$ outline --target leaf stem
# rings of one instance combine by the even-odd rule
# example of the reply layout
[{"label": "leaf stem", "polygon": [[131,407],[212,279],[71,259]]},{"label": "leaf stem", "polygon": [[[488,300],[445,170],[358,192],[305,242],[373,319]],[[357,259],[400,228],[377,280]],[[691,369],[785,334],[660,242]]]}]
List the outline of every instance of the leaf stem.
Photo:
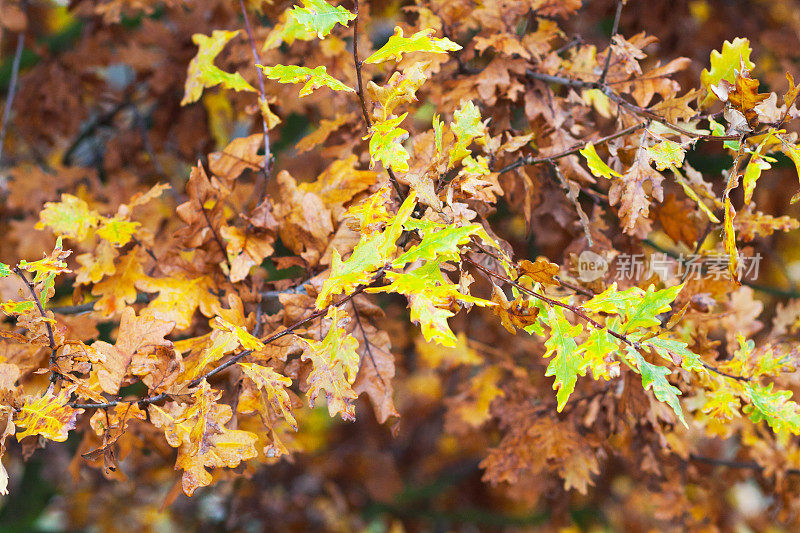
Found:
[{"label": "leaf stem", "polygon": [[51,373],[50,378],[50,383],[53,384],[61,377],[57,370],[57,348],[52,327],[48,321],[46,313],[36,292],[33,284],[19,267],[15,266],[13,271],[23,282],[29,291],[36,306],[44,322],[49,341],[49,345],[51,352],[49,360],[49,365]]},{"label": "leaf stem", "polygon": [[[353,22],[353,58],[357,81],[357,91],[366,128],[368,133],[372,126],[372,122],[370,118],[363,86],[362,75],[362,66],[363,64],[358,55],[358,32],[359,10],[359,4],[358,0],[354,0],[354,10],[355,18]],[[406,199],[406,195],[403,191],[396,176],[389,166],[385,167],[391,182],[396,192],[401,203]]]},{"label": "leaf stem", "polygon": [[556,160],[578,153],[582,149],[589,143],[597,144],[601,144],[626,135],[647,127],[650,123],[649,119],[634,125],[596,140],[586,139],[575,145],[561,152],[548,156],[537,157],[525,156],[497,171],[497,173],[502,174],[523,166],[535,165],[545,163],[551,163]]},{"label": "leaf stem", "polygon": [[[314,312],[285,329],[276,332],[260,340],[265,344],[269,344],[287,335],[292,334],[296,330],[312,320],[324,316],[330,308],[343,305],[368,288],[380,281],[383,277],[384,269],[380,269],[375,274],[369,284],[360,285],[350,294],[343,297],[325,308]],[[126,400],[115,400],[104,403],[69,403],[69,407],[87,409],[106,408],[127,403],[150,404],[167,399],[172,395],[165,393],[161,393],[155,396]],[[232,366],[253,352],[253,350],[244,350],[202,375],[189,382],[187,388],[195,387],[203,381],[219,373]]]},{"label": "leaf stem", "polygon": [[573,312],[574,314],[598,329],[604,329],[612,336],[632,347],[638,350],[640,346],[638,342],[629,340],[626,336],[615,332],[604,326],[589,316],[578,307],[553,299],[526,288],[518,282],[507,277],[501,274],[496,273],[463,256],[462,260],[472,265],[480,270],[487,275],[512,285],[519,290],[546,303],[551,306],[558,306]]},{"label": "leaf stem", "polygon": [[[268,126],[266,118],[262,112],[261,114],[264,139],[264,163],[262,168],[264,179],[264,190],[261,199],[266,195],[266,185],[269,179],[271,170],[271,160],[272,156],[271,152]],[[258,52],[244,1],[245,0],[239,0],[241,11],[243,16],[245,29],[250,43],[253,56],[256,65],[261,64],[260,56]],[[266,105],[266,94],[264,80],[262,70],[256,67],[256,69],[259,85],[259,99]]]},{"label": "leaf stem", "polygon": [[25,33],[21,31],[18,35],[16,48],[12,66],[10,82],[2,118],[2,124],[0,127],[0,162],[2,162],[3,149],[12,107],[16,92],[17,84],[22,52],[23,52]]},{"label": "leaf stem", "polygon": [[[621,95],[611,90],[607,84],[603,85],[598,83],[535,72],[527,69],[526,74],[529,78],[574,88],[599,89],[610,99],[619,105],[631,111],[635,114],[659,123],[672,130],[697,140],[724,141],[741,140],[741,135],[730,135],[718,136],[693,132],[675,124],[655,113],[625,100]],[[745,138],[755,137],[765,134],[768,130],[748,133]]]},{"label": "leaf stem", "polygon": [[609,44],[608,53],[606,57],[603,70],[598,80],[598,85],[605,85],[607,75],[609,71],[612,54],[612,50],[611,43],[617,34],[623,6],[627,0],[617,0],[616,10],[611,33],[611,41]]}]

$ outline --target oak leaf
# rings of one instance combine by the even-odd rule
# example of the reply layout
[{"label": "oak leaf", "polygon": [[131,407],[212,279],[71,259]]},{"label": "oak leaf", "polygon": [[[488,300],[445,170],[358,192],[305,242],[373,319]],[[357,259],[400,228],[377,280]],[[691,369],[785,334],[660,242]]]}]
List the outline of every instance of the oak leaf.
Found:
[{"label": "oak leaf", "polygon": [[30,435],[39,435],[47,439],[59,442],[67,441],[69,431],[75,428],[77,416],[82,413],[84,409],[74,409],[68,405],[70,396],[74,389],[62,388],[60,392],[55,394],[49,389],[44,396],[26,398],[21,408],[14,416],[14,424],[26,430],[15,433],[18,441]]},{"label": "oak leaf", "polygon": [[312,68],[300,66],[277,64],[271,67],[262,65],[257,65],[269,79],[277,80],[280,83],[305,83],[299,93],[301,97],[308,96],[321,87],[327,87],[335,91],[355,92],[355,90],[338,80],[328,74],[325,66],[319,66]]},{"label": "oak leaf", "polygon": [[265,366],[254,363],[237,363],[244,373],[257,387],[265,392],[269,404],[276,414],[280,414],[295,432],[298,428],[297,423],[292,413],[291,400],[286,390],[292,383],[291,379],[280,374],[270,367]]},{"label": "oak leaf", "polygon": [[337,23],[346,27],[350,21],[356,18],[356,15],[350,12],[342,6],[332,6],[324,0],[303,0],[303,8],[296,6],[290,11],[296,21],[302,25],[310,32],[315,33],[320,40],[326,37]]},{"label": "oak leaf", "polygon": [[154,349],[158,346],[171,346],[172,343],[164,338],[174,329],[175,323],[144,315],[137,317],[132,307],[125,307],[122,313],[118,336],[114,346],[104,341],[97,341],[90,346],[103,357],[102,363],[95,369],[100,385],[103,391],[110,394],[117,394],[129,370],[129,366],[134,355],[141,350],[145,351]]},{"label": "oak leaf", "polygon": [[136,250],[132,250],[118,259],[114,274],[94,284],[91,291],[94,296],[100,296],[94,304],[94,309],[106,316],[111,316],[122,310],[127,305],[133,304],[137,298],[136,281],[145,277],[144,271]]},{"label": "oak leaf", "polygon": [[442,54],[451,51],[460,50],[462,47],[447,38],[431,38],[434,30],[430,28],[420,31],[409,37],[404,37],[402,27],[395,27],[394,33],[385,45],[365,59],[364,62],[370,64],[375,64],[390,60],[400,61],[404,53],[423,52]]},{"label": "oak leaf", "polygon": [[522,260],[519,264],[520,275],[528,278],[534,283],[554,285],[560,285],[556,278],[559,272],[559,266],[542,257],[538,257],[534,263],[527,260]]},{"label": "oak leaf", "polygon": [[232,74],[224,71],[214,65],[214,60],[231,39],[240,33],[240,30],[230,31],[214,30],[211,36],[204,35],[199,33],[193,35],[192,40],[198,47],[198,52],[189,64],[184,96],[180,105],[186,105],[198,101],[202,95],[204,89],[221,84],[225,88],[240,91],[257,92],[238,72]]},{"label": "oak leaf", "polygon": [[339,413],[343,420],[350,421],[356,420],[353,402],[358,396],[352,388],[359,369],[360,359],[357,351],[358,341],[345,331],[340,324],[342,312],[334,305],[325,317],[331,321],[330,329],[322,341],[305,340],[307,347],[302,356],[302,360],[311,360],[313,368],[308,377],[308,391],[309,405],[313,408],[320,393],[324,390],[327,401],[329,414],[332,417]]},{"label": "oak leaf", "polygon": [[170,277],[158,278],[145,277],[137,279],[134,283],[138,289],[148,293],[159,293],[149,304],[141,314],[176,323],[175,327],[180,330],[188,328],[195,312],[198,308],[203,315],[210,317],[214,315],[214,310],[219,305],[215,296],[210,292],[214,285],[212,280],[204,276],[190,278],[184,275],[178,275]]}]

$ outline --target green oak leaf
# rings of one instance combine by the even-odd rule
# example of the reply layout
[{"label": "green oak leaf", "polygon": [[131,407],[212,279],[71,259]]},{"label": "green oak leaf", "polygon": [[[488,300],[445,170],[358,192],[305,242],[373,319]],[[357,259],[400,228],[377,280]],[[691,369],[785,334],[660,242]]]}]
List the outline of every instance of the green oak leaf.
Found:
[{"label": "green oak leaf", "polygon": [[257,92],[239,73],[229,73],[220,69],[213,64],[214,60],[230,40],[238,34],[240,30],[230,31],[214,30],[210,37],[199,33],[193,35],[192,40],[199,48],[197,54],[190,62],[187,73],[187,80],[185,84],[185,93],[181,102],[182,106],[198,101],[202,95],[204,89],[213,87],[220,84],[225,88],[240,91]]},{"label": "green oak leaf", "polygon": [[423,265],[406,272],[387,271],[385,275],[390,284],[366,290],[370,292],[400,293],[408,298],[411,320],[419,325],[424,338],[429,342],[435,342],[444,346],[455,347],[456,338],[446,321],[455,314],[449,310],[453,301],[469,304],[484,306],[494,305],[493,302],[460,292],[459,286],[447,280],[441,271],[440,264],[446,257],[438,256],[435,261],[429,260]]},{"label": "green oak leaf", "polygon": [[25,312],[31,310],[33,310],[35,306],[34,302],[26,300],[21,301],[14,301],[0,302],[0,310],[5,314],[9,316],[14,316]]},{"label": "green oak leaf", "polygon": [[629,307],[626,311],[627,320],[624,325],[621,333],[634,330],[637,328],[644,328],[661,325],[661,320],[656,316],[671,309],[671,303],[683,287],[683,284],[656,291],[652,283],[634,308]]},{"label": "green oak leaf", "polygon": [[336,306],[332,306],[326,317],[332,321],[329,331],[322,341],[304,340],[309,348],[302,355],[302,360],[312,360],[313,368],[307,379],[309,386],[307,393],[309,400],[309,405],[313,407],[320,392],[325,391],[330,417],[340,413],[342,419],[351,421],[355,419],[353,401],[358,397],[352,387],[359,369],[360,358],[357,352],[358,341],[341,327],[340,322],[345,313]]},{"label": "green oak leaf", "polygon": [[384,230],[370,235],[362,234],[351,255],[346,261],[342,261],[341,257],[335,248],[332,253],[330,276],[325,281],[316,301],[316,309],[323,309],[331,303],[333,297],[343,292],[348,293],[355,289],[359,285],[368,283],[372,278],[375,272],[389,262],[390,256],[396,249],[396,242],[403,231],[403,224],[411,215],[416,204],[416,195],[412,192],[406,199],[398,211],[397,215],[389,222]]},{"label": "green oak leaf", "polygon": [[581,364],[581,370],[590,369],[595,380],[603,378],[606,382],[619,374],[619,362],[614,360],[614,355],[619,349],[619,341],[610,334],[606,328],[591,328],[587,339],[582,344],[578,346],[579,351],[583,351],[583,360]]},{"label": "green oak leaf", "polygon": [[322,87],[327,87],[336,91],[355,92],[354,89],[346,85],[337,79],[327,74],[326,66],[319,66],[313,68],[291,65],[285,65],[277,64],[271,67],[261,65],[257,65],[267,76],[270,79],[276,80],[280,83],[305,83],[299,94],[302,97],[309,95],[315,90]]},{"label": "green oak leaf", "polygon": [[431,36],[435,30],[428,28],[420,31],[409,37],[404,37],[402,28],[398,26],[386,44],[377,51],[364,60],[365,63],[376,64],[392,59],[400,61],[404,53],[420,52],[437,53],[445,53],[452,51],[461,50],[461,46],[446,38],[432,38]]},{"label": "green oak leaf", "polygon": [[746,390],[750,403],[744,407],[744,412],[749,415],[751,421],[756,422],[766,421],[769,426],[779,434],[791,433],[795,435],[800,434],[800,405],[790,399],[794,393],[784,390],[773,390],[773,382],[765,386],[755,382],[749,382],[746,386]]},{"label": "green oak leaf", "polygon": [[401,143],[408,137],[408,131],[398,126],[404,120],[408,113],[405,113],[401,116],[374,123],[370,133],[369,150],[372,164],[381,160],[387,167],[398,172],[404,172],[409,169],[407,161],[411,157]]},{"label": "green oak leaf", "polygon": [[677,355],[681,358],[681,367],[689,371],[703,373],[707,372],[701,361],[700,357],[689,349],[687,343],[677,340],[660,337],[654,337],[646,341],[656,352],[659,356],[668,361],[673,362],[670,353]]},{"label": "green oak leaf", "polygon": [[278,22],[272,29],[266,38],[261,51],[266,51],[277,48],[284,43],[288,45],[293,44],[296,40],[307,41],[313,40],[316,36],[314,32],[298,22],[295,17],[292,9],[287,9],[281,15]]},{"label": "green oak leaf", "polygon": [[454,112],[454,121],[451,125],[451,130],[456,135],[457,140],[450,153],[449,167],[471,154],[467,147],[477,138],[483,138],[486,133],[486,126],[481,120],[481,116],[480,111],[472,101],[466,101],[462,107]]},{"label": "green oak leaf", "polygon": [[677,167],[681,167],[683,163],[685,155],[685,151],[680,144],[670,140],[662,140],[662,141],[647,149],[647,153],[657,169],[662,171],[673,166]]},{"label": "green oak leaf", "polygon": [[391,264],[396,268],[420,259],[432,260],[439,256],[446,260],[457,260],[459,255],[458,246],[465,244],[469,241],[470,236],[474,234],[481,228],[480,224],[472,224],[465,226],[448,227],[439,231],[425,234],[421,242],[396,258]]},{"label": "green oak leaf", "polygon": [[457,339],[448,324],[447,319],[455,315],[449,310],[437,307],[436,303],[431,297],[431,293],[421,293],[409,295],[410,320],[419,325],[424,339],[428,342],[434,342],[443,346],[453,348],[457,345]]},{"label": "green oak leaf", "polygon": [[625,309],[630,308],[640,301],[645,292],[639,287],[631,287],[623,291],[618,291],[616,282],[603,292],[596,295],[582,305],[584,309],[594,312],[601,312],[609,314],[620,314],[624,313]]},{"label": "green oak leaf", "polygon": [[103,218],[97,231],[98,236],[106,240],[116,247],[124,246],[130,241],[137,232],[141,224],[138,222],[131,221],[118,215],[112,218]]},{"label": "green oak leaf", "polygon": [[752,51],[748,38],[735,38],[732,42],[724,41],[721,52],[713,50],[710,55],[710,70],[704,69],[701,73],[701,83],[708,93],[701,105],[703,106],[717,99],[710,87],[719,83],[723,79],[731,83],[735,83],[735,73],[743,69],[752,70],[755,65],[749,58]]},{"label": "green oak leaf", "polygon": [[550,330],[550,336],[545,342],[546,351],[543,357],[553,357],[547,367],[545,376],[556,376],[553,387],[557,392],[557,409],[560,413],[566,404],[570,395],[574,391],[578,375],[585,375],[586,368],[583,364],[582,349],[576,344],[575,338],[582,333],[583,327],[579,324],[572,325],[564,316],[563,310],[557,306],[549,309],[545,321]]},{"label": "green oak leaf", "polygon": [[679,389],[670,384],[666,377],[671,374],[671,370],[665,367],[649,363],[644,358],[634,347],[628,346],[627,349],[629,354],[635,362],[639,373],[642,377],[642,385],[645,390],[652,390],[654,395],[658,400],[667,404],[673,411],[684,426],[688,427],[684,417],[678,397],[681,393]]},{"label": "green oak leaf", "polygon": [[310,32],[316,33],[317,37],[322,39],[331,33],[334,26],[338,23],[347,26],[350,21],[356,18],[356,15],[341,6],[332,6],[324,0],[303,0],[303,8],[296,6],[290,11],[294,19]]}]

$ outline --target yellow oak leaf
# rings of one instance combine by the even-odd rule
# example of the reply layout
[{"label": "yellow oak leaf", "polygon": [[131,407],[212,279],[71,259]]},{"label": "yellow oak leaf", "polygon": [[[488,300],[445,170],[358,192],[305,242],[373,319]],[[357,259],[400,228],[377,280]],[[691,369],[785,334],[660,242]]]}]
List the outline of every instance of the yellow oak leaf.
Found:
[{"label": "yellow oak leaf", "polygon": [[70,430],[74,429],[77,416],[82,413],[84,409],[74,409],[68,406],[71,393],[74,389],[62,388],[59,393],[55,394],[50,390],[43,396],[26,398],[22,408],[14,415],[14,423],[18,426],[27,429],[16,433],[17,440],[21,440],[30,435],[40,435],[47,439],[59,442],[66,441]]},{"label": "yellow oak leaf", "polygon": [[97,341],[90,346],[104,358],[102,362],[96,369],[98,380],[104,392],[111,394],[117,394],[122,383],[129,370],[129,366],[132,358],[140,350],[152,350],[158,346],[171,346],[172,342],[163,338],[175,328],[175,322],[161,320],[152,316],[136,316],[132,307],[125,307],[123,311],[117,339],[114,346],[104,341]]},{"label": "yellow oak leaf", "polygon": [[100,298],[94,303],[94,309],[108,316],[118,313],[127,305],[133,304],[137,298],[137,293],[135,285],[136,281],[145,277],[144,272],[136,251],[132,250],[120,258],[114,273],[92,287],[92,294]]},{"label": "yellow oak leaf", "polygon": [[135,286],[142,291],[150,293],[158,293],[157,297],[150,302],[142,314],[149,315],[168,321],[174,321],[177,329],[185,329],[190,326],[193,315],[198,308],[202,314],[208,317],[214,316],[215,310],[219,305],[216,297],[210,291],[215,287],[211,279],[204,276],[193,278],[181,275],[171,277],[161,278],[144,277],[135,281]]}]

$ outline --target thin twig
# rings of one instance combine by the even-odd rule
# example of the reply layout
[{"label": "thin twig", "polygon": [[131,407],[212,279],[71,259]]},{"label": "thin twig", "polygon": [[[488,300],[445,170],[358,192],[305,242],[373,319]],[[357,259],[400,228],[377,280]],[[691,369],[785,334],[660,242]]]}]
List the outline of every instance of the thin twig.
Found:
[{"label": "thin twig", "polygon": [[354,0],[354,10],[355,18],[353,22],[353,57],[357,80],[357,93],[359,97],[362,113],[367,129],[368,131],[373,126],[370,118],[366,101],[366,97],[364,94],[361,69],[362,69],[362,63],[358,54],[358,33],[359,11],[359,5],[358,0]]},{"label": "thin twig", "polygon": [[767,129],[762,130],[741,135],[723,135],[719,136],[694,132],[677,125],[649,110],[627,101],[620,95],[611,91],[607,91],[606,94],[610,99],[638,115],[649,118],[654,121],[659,123],[672,130],[697,140],[716,141],[742,141],[747,138],[760,136],[767,133]]},{"label": "thin twig", "polygon": [[76,315],[84,313],[91,312],[94,308],[94,302],[88,302],[76,305],[68,306],[61,306],[51,307],[47,309],[55,314],[68,315]]},{"label": "thin twig", "polygon": [[115,117],[121,112],[131,105],[136,105],[134,101],[125,100],[117,104],[107,112],[99,115],[95,115],[85,122],[77,136],[73,140],[65,151],[61,159],[61,163],[65,166],[72,166],[72,160],[74,155],[83,142],[90,137],[101,128],[105,126],[111,125]]},{"label": "thin twig", "polygon": [[[724,141],[739,140],[741,135],[729,135],[719,136],[694,132],[672,123],[665,118],[649,110],[636,105],[626,100],[620,95],[612,90],[607,85],[600,85],[599,83],[540,73],[527,70],[526,75],[530,78],[574,88],[600,89],[613,101],[640,116],[662,124],[672,130],[697,140]],[[755,137],[765,134],[768,130],[747,133],[744,138]]]},{"label": "thin twig", "polygon": [[226,262],[228,264],[229,270],[232,269],[227,253],[226,248],[220,237],[217,233],[213,226],[205,208],[201,203],[200,205],[201,211],[209,229],[212,233],[213,239],[216,243],[221,251]]},{"label": "thin twig", "polygon": [[[285,329],[278,331],[260,341],[265,344],[269,344],[289,334],[293,334],[295,330],[315,319],[324,316],[330,308],[340,306],[346,303],[369,287],[379,282],[383,277],[384,270],[380,269],[375,274],[369,284],[360,285],[350,294],[345,296],[323,309],[314,312]],[[67,404],[71,407],[88,409],[97,408],[106,408],[125,403],[151,404],[166,399],[171,395],[167,393],[161,393],[155,396],[143,398],[126,400],[115,400],[104,403],[75,403]],[[244,350],[190,382],[186,388],[195,387],[205,380],[229,368],[254,351],[252,350]]]},{"label": "thin twig", "polygon": [[136,404],[143,405],[155,403],[166,399],[170,397],[170,395],[166,393],[162,393],[150,397],[126,400],[114,400],[103,403],[79,403],[75,402],[67,404],[70,407],[76,409],[107,409],[122,404]]},{"label": "thin twig", "polygon": [[[362,74],[362,62],[359,57],[358,52],[358,32],[359,10],[359,4],[358,0],[354,0],[354,11],[355,17],[353,21],[353,57],[357,81],[357,91],[366,128],[368,133],[372,128],[372,122],[369,115],[365,92],[363,87]],[[386,166],[387,173],[401,203],[405,200],[406,196],[401,187],[395,175],[390,167]]]},{"label": "thin twig", "polygon": [[564,191],[566,196],[570,200],[578,215],[580,223],[584,231],[589,247],[593,246],[593,241],[590,228],[590,222],[579,201],[578,196],[578,188],[573,189],[570,183],[563,174],[558,166],[555,162],[551,161],[550,164]]},{"label": "thin twig", "polygon": [[550,83],[567,86],[575,88],[596,89],[600,88],[599,82],[581,80],[546,74],[537,72],[530,70],[526,70],[526,75],[530,78]]},{"label": "thin twig", "polygon": [[[264,194],[261,195],[262,199],[266,194],[266,185],[269,179],[271,163],[271,152],[268,126],[265,115],[261,112],[262,123],[264,138],[264,148],[265,152],[264,157],[263,171],[264,181]],[[256,46],[254,37],[245,6],[244,0],[239,0],[240,7],[243,15],[246,33],[250,43],[253,56],[256,66],[262,63]],[[259,85],[259,98],[263,105],[267,104],[265,87],[262,70],[256,67],[256,69]]]},{"label": "thin twig", "polygon": [[583,39],[580,35],[576,35],[570,41],[563,45],[559,48],[553,51],[554,54],[559,55],[564,52],[576,46],[580,46],[584,43]]},{"label": "thin twig", "polygon": [[160,262],[152,250],[141,242],[137,237],[131,235],[131,241],[135,244],[141,247],[154,261],[157,265]]},{"label": "thin twig", "polygon": [[268,290],[259,292],[262,298],[277,298],[283,294],[307,294],[307,291],[304,285],[305,281],[297,286],[282,290]]},{"label": "thin twig", "polygon": [[604,137],[595,140],[587,139],[561,152],[548,156],[536,157],[526,156],[521,158],[497,171],[498,174],[502,174],[523,166],[535,165],[545,163],[551,163],[556,160],[578,153],[582,149],[589,143],[597,144],[601,144],[626,135],[644,128],[648,126],[650,121],[648,120],[634,125]]},{"label": "thin twig", "polygon": [[7,128],[16,91],[22,52],[23,51],[25,34],[21,32],[18,37],[12,68],[8,91],[2,119],[2,124],[0,127],[0,164],[2,161],[3,148],[7,130]]},{"label": "thin twig", "polygon": [[257,303],[255,312],[256,316],[256,323],[253,330],[253,337],[260,337],[263,325],[262,314],[263,316],[263,298],[259,298]]},{"label": "thin twig", "polygon": [[[617,33],[622,10],[626,0],[617,0],[616,10],[611,33],[611,42],[612,42]],[[597,84],[604,85],[610,66],[612,55],[612,50],[611,43],[609,43],[608,54],[607,54],[603,70]]]},{"label": "thin twig", "polygon": [[[568,310],[598,329],[603,329],[610,335],[614,337],[637,350],[641,349],[641,343],[637,341],[632,341],[623,334],[618,333],[601,324],[587,315],[578,307],[552,299],[528,289],[516,281],[505,276],[494,272],[480,265],[469,259],[464,257],[463,260],[477,268],[489,276],[512,285],[519,290],[542,301],[551,306],[558,306]],[[729,374],[719,370],[713,366],[701,361],[703,367],[722,376],[739,381],[750,381],[750,378]]]},{"label": "thin twig", "polygon": [[[694,250],[693,255],[698,255],[704,244],[708,236],[709,236],[715,225],[712,221],[709,221],[706,226],[702,234],[698,239],[695,246]],[[681,283],[685,282],[691,272],[690,268],[686,270],[681,278]]]},{"label": "thin twig", "polygon": [[355,300],[351,300],[351,304],[353,308],[354,315],[356,319],[356,323],[360,330],[363,338],[367,354],[369,358],[382,385],[386,388],[386,383],[381,375],[371,350],[371,344],[367,338],[365,331],[360,319],[358,311],[355,305]]},{"label": "thin twig", "polygon": [[[701,456],[694,454],[689,454],[689,460],[691,461],[703,463],[715,466],[720,466],[729,468],[754,470],[762,472],[765,468],[755,462],[743,462],[739,461],[722,459],[711,457]],[[800,469],[792,468],[784,470],[785,474],[794,475],[800,475]]]},{"label": "thin twig", "polygon": [[463,260],[477,268],[489,276],[512,285],[519,290],[542,301],[551,306],[558,306],[573,312],[574,314],[598,329],[604,329],[612,336],[632,347],[638,350],[640,346],[638,342],[632,341],[625,336],[607,328],[589,316],[577,307],[548,297],[531,290],[504,275],[496,273],[463,256]]},{"label": "thin twig", "polygon": [[15,266],[12,271],[21,279],[28,289],[39,312],[44,321],[45,326],[48,336],[51,352],[49,360],[49,365],[51,372],[50,379],[50,383],[53,384],[59,379],[60,375],[57,371],[57,348],[52,327],[50,323],[47,319],[46,313],[32,283],[20,268]]},{"label": "thin twig", "polygon": [[571,283],[566,281],[559,276],[556,276],[557,281],[563,286],[575,292],[588,297],[593,297],[597,294],[588,289]]},{"label": "thin twig", "polygon": [[701,361],[702,366],[707,369],[722,376],[727,377],[734,380],[747,382],[751,381],[751,378],[744,376],[740,376],[729,374],[725,372],[720,370],[712,365]]}]

